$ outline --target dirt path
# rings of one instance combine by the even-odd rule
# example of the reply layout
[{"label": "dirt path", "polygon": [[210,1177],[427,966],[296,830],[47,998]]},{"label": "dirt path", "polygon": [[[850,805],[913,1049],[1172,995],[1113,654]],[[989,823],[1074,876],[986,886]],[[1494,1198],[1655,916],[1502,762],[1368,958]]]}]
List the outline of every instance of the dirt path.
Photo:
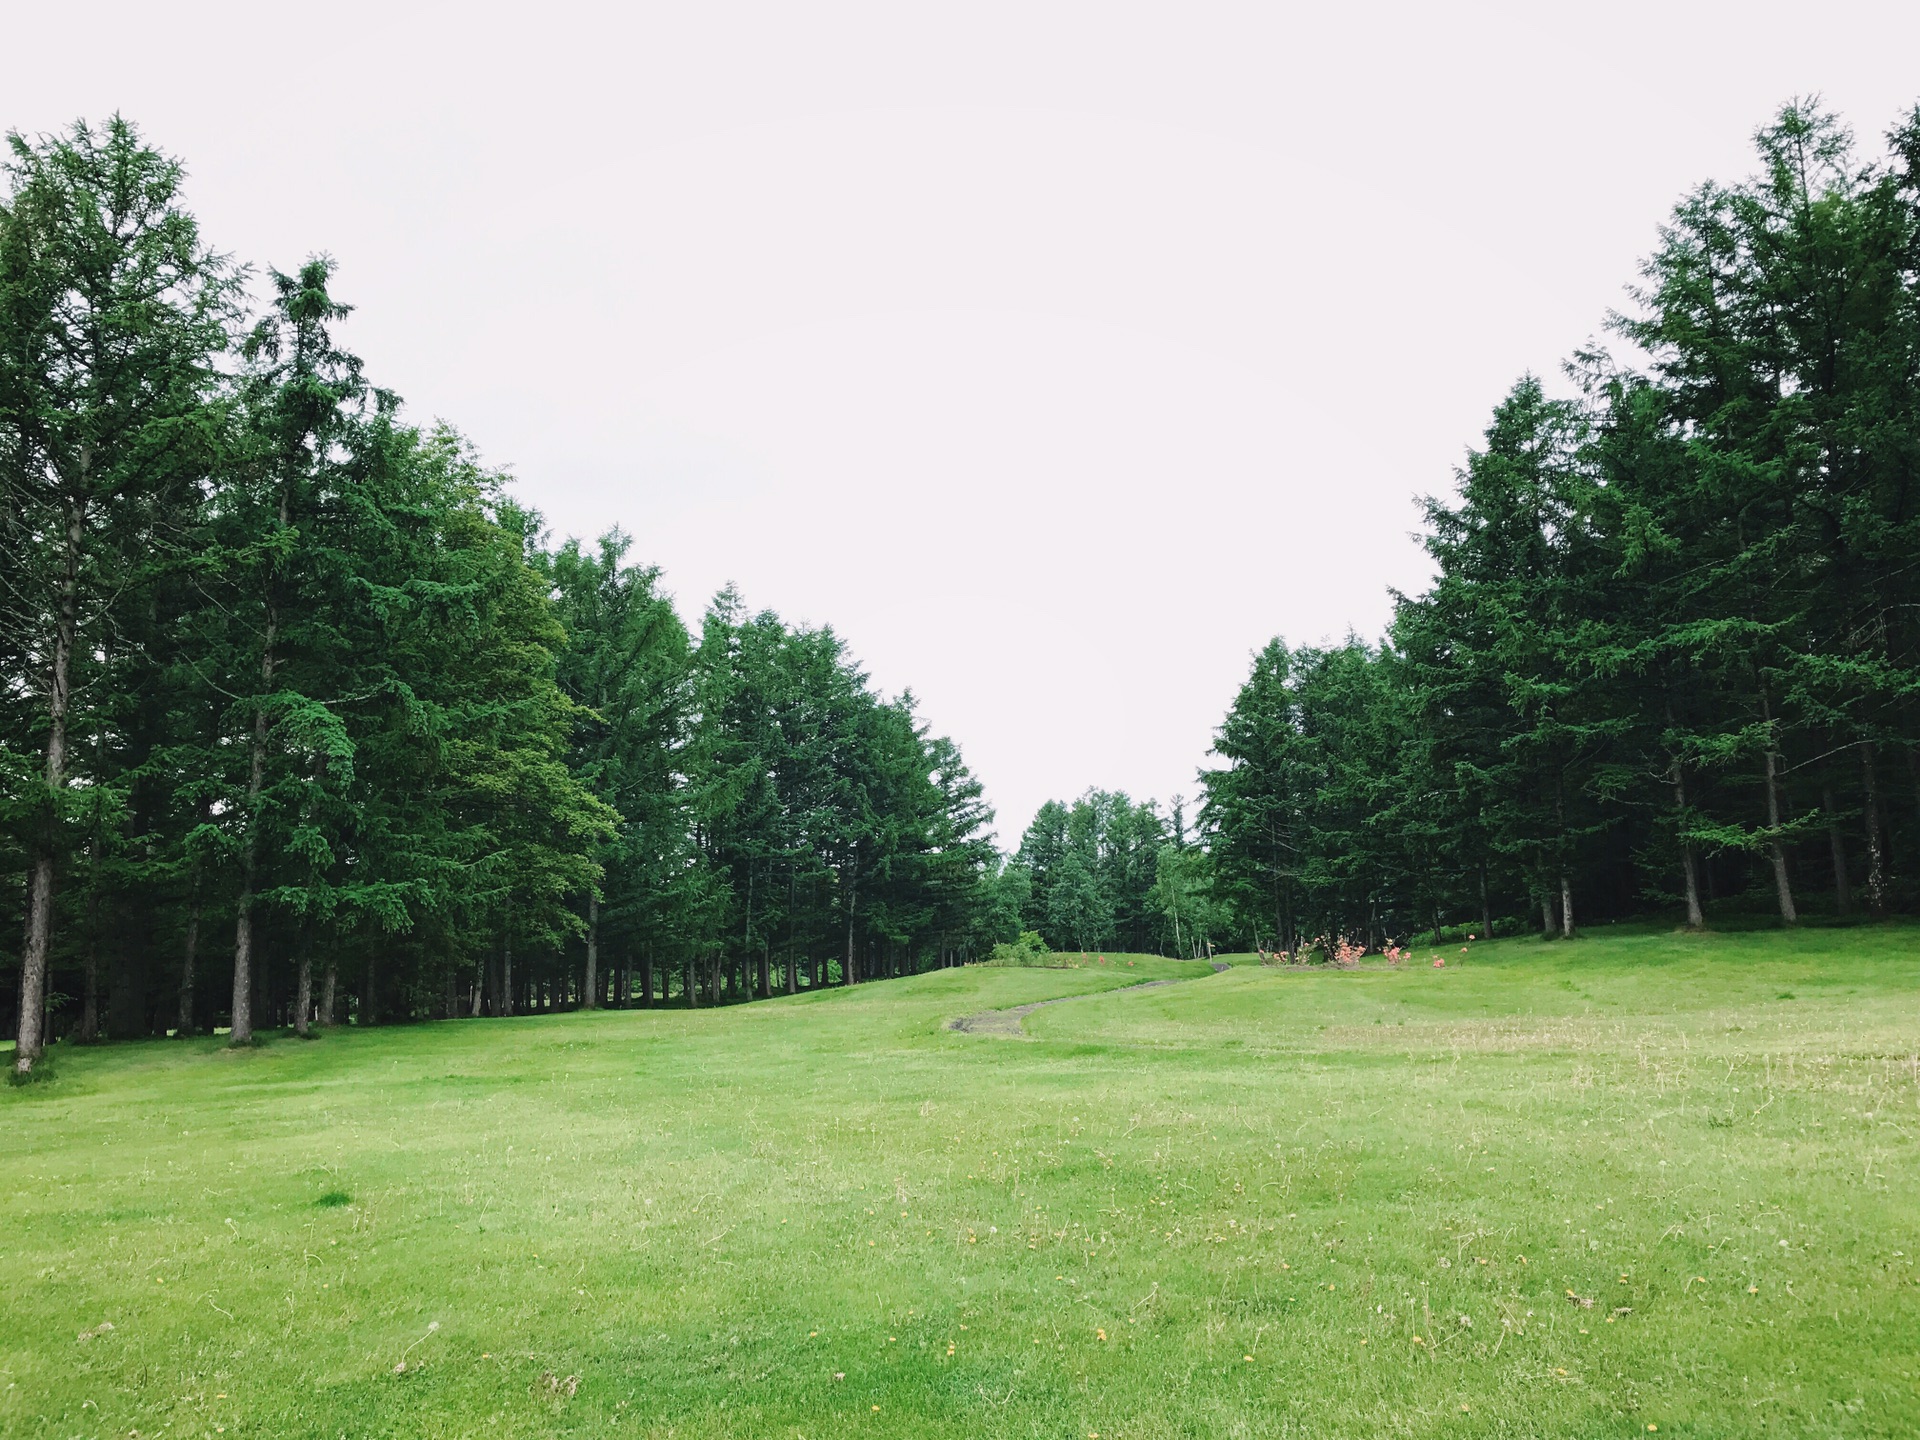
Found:
[{"label": "dirt path", "polygon": [[[950,1031],[965,1033],[1025,1037],[1023,1018],[1040,1008],[1087,996],[1064,996],[1000,1010],[992,1010],[950,1019],[945,1027]],[[1110,995],[1191,982],[1175,979],[1161,979],[1094,994]],[[1232,967],[1222,962],[1210,962],[1213,973],[1223,972]]]}]

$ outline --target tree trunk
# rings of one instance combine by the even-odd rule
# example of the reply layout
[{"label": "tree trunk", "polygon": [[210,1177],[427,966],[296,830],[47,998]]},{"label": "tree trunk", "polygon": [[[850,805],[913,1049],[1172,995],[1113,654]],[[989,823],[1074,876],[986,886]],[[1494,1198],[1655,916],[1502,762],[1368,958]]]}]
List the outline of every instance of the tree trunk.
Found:
[{"label": "tree trunk", "polygon": [[1766,798],[1769,829],[1776,832],[1770,837],[1767,848],[1774,875],[1779,907],[1783,923],[1791,926],[1798,922],[1787,869],[1785,850],[1778,837],[1778,830],[1782,822],[1778,777],[1778,758],[1768,696],[1763,688],[1760,696],[1767,733],[1764,761]]},{"label": "tree trunk", "polygon": [[[241,886],[236,921],[231,1030],[229,1044],[241,1047],[252,1042],[253,885],[256,868],[259,819],[259,798],[263,788],[268,726],[265,705],[255,706],[247,800],[247,833],[242,853]],[[270,616],[262,666],[263,680],[270,685],[273,671],[274,621]]]},{"label": "tree trunk", "polygon": [[501,985],[499,999],[499,1013],[505,1016],[512,1016],[515,1010],[514,1001],[515,992],[512,971],[512,952],[510,930],[503,932],[503,944],[501,966]]},{"label": "tree trunk", "polygon": [[1570,876],[1563,871],[1560,878],[1560,921],[1562,938],[1571,939],[1575,932],[1573,904]]},{"label": "tree trunk", "polygon": [[1483,916],[1482,939],[1493,939],[1493,927],[1490,907],[1487,866],[1483,861],[1479,867],[1479,891]]},{"label": "tree trunk", "polygon": [[696,980],[697,961],[690,951],[685,960],[684,979],[684,997],[688,1009],[697,1008],[699,1003]]},{"label": "tree trunk", "polygon": [[[1682,836],[1681,841],[1683,883],[1687,909],[1687,929],[1694,930],[1704,929],[1704,916],[1700,900],[1696,852],[1692,841]],[[1680,757],[1676,754],[1672,760],[1676,809],[1683,824],[1687,803],[1684,781],[1684,770]]]},{"label": "tree trunk", "polygon": [[[14,1069],[19,1075],[28,1075],[44,1048],[46,995],[56,858],[58,850],[61,802],[66,788],[65,770],[71,658],[76,643],[80,560],[85,534],[86,501],[76,498],[68,501],[63,570],[58,593],[53,654],[49,671],[48,732],[44,772],[46,792],[37,849],[30,872]],[[90,468],[91,448],[83,444],[80,451],[82,482]]]},{"label": "tree trunk", "polygon": [[599,999],[598,952],[598,895],[590,892],[588,926],[586,940],[586,955],[582,1002],[583,1008],[590,1010],[597,1008]]},{"label": "tree trunk", "polygon": [[377,984],[376,954],[370,950],[368,954],[365,984],[360,1006],[359,1023],[363,1026],[370,1027],[378,1023]]},{"label": "tree trunk", "polygon": [[857,883],[857,868],[851,861],[849,865],[846,916],[846,952],[842,980],[843,986],[850,986],[855,983],[855,972],[856,956],[854,934],[854,912]]},{"label": "tree trunk", "polygon": [[299,946],[296,989],[294,1004],[294,1028],[297,1035],[306,1039],[310,1034],[310,1018],[312,1007],[312,922],[310,918],[303,918],[303,931]]},{"label": "tree trunk", "polygon": [[1829,844],[1837,915],[1844,917],[1851,913],[1851,893],[1847,859],[1841,828],[1838,822],[1836,802],[1829,775],[1823,765],[1821,799],[1821,808],[1826,820],[1826,828]]},{"label": "tree trunk", "polygon": [[[1797,924],[1797,912],[1791,890],[1784,847],[1776,834],[1768,842],[1767,850],[1775,881],[1778,904],[1783,923],[1789,925]],[[1765,757],[1765,782],[1769,829],[1777,830],[1781,822],[1781,813],[1778,779],[1777,758],[1770,737]]]},{"label": "tree trunk", "polygon": [[78,1043],[91,1044],[100,1037],[100,1024],[98,942],[98,918],[100,885],[98,860],[100,837],[97,832],[92,838],[89,866],[86,926],[87,938],[83,961],[83,1009],[75,1038]]},{"label": "tree trunk", "polygon": [[1551,891],[1543,891],[1541,896],[1542,914],[1542,924],[1541,939],[1546,940],[1552,939],[1556,930],[1554,907],[1554,901]]},{"label": "tree trunk", "polygon": [[642,954],[640,964],[640,990],[641,1002],[644,1007],[652,1008],[653,1000],[652,984],[651,941],[646,949]]},{"label": "tree trunk", "polygon": [[324,1027],[330,1028],[336,1024],[336,1008],[338,969],[337,958],[330,955],[323,981],[319,1022]]},{"label": "tree trunk", "polygon": [[1866,885],[1868,909],[1875,918],[1885,918],[1887,908],[1883,844],[1875,759],[1875,745],[1871,740],[1861,744],[1861,756],[1868,862]]},{"label": "tree trunk", "polygon": [[196,861],[192,883],[192,893],[184,942],[178,992],[177,1032],[183,1038],[193,1032],[197,955],[201,918],[201,879]]}]

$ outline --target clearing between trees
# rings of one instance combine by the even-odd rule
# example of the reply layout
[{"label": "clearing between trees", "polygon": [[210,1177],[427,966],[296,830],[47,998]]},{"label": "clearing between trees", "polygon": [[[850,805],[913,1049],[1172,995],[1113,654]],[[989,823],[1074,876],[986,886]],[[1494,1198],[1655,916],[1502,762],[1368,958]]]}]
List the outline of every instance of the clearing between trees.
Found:
[{"label": "clearing between trees", "polygon": [[[43,1082],[0,1094],[0,1159],[16,1183],[0,1245],[0,1431],[11,1436],[1025,1436],[1536,1435],[1896,1435],[1920,1432],[1919,926],[1703,935],[1623,930],[1569,943],[1523,940],[1416,950],[1406,968],[1301,969],[1128,957],[1076,970],[979,966],[717,1010],[597,1012],[334,1032],[235,1052],[211,1038],[62,1050]],[[1027,1015],[1028,1044],[950,1033],[951,1018],[1070,997]]]}]

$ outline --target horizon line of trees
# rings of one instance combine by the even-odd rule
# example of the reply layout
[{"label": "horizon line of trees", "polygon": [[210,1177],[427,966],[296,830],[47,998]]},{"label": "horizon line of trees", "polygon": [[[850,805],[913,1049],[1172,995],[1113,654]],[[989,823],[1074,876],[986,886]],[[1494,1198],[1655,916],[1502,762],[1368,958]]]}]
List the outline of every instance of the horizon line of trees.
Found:
[{"label": "horizon line of trees", "polygon": [[1579,920],[1666,913],[1699,928],[1712,901],[1768,910],[1789,926],[1808,914],[1881,916],[1920,907],[1920,109],[1891,132],[1885,157],[1863,161],[1845,127],[1813,102],[1794,102],[1756,134],[1759,172],[1741,185],[1703,184],[1676,206],[1625,312],[1608,320],[1631,359],[1590,348],[1566,367],[1573,394],[1557,398],[1529,375],[1499,404],[1451,499],[1427,502],[1425,545],[1438,574],[1424,594],[1399,596],[1384,640],[1292,649],[1276,639],[1259,654],[1219,733],[1199,816],[1213,896],[1238,939],[1285,950],[1333,934],[1373,946],[1464,918],[1483,934],[1538,922],[1542,935],[1572,936]]},{"label": "horizon line of trees", "polygon": [[265,304],[250,306],[250,271],[208,245],[182,199],[183,168],[120,118],[39,139],[8,135],[0,222],[0,932],[22,937],[0,967],[13,972],[15,1071],[28,1073],[49,1040],[203,1033],[224,1024],[240,1045],[257,1029],[631,1003],[705,1004],[950,965],[1014,933],[979,785],[954,745],[918,720],[911,695],[879,696],[831,629],[794,628],[722,591],[691,633],[621,533],[557,545],[450,427],[417,427],[340,345],[331,260],[265,274]]}]

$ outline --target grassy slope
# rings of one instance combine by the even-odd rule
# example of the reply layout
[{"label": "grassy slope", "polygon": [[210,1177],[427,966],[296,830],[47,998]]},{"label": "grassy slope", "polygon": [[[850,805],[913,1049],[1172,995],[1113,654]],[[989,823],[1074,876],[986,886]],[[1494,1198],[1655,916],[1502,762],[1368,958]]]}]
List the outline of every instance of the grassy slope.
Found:
[{"label": "grassy slope", "polygon": [[[13,1181],[0,1218],[0,1434],[345,1435],[971,1436],[1468,1435],[1905,1435],[1920,1432],[1919,929],[1702,937],[1624,934],[1558,946],[1502,942],[1438,972],[1280,973],[1253,967],[1125,996],[1092,992],[1205,967],[1160,961],[1063,971],[974,969],[719,1012],[587,1015],[352,1033],[233,1055],[196,1042],[63,1054],[50,1083],[0,1095],[0,1163]],[[1067,993],[1089,996],[1030,1016],[1031,1042],[945,1033],[945,1017]]]}]

